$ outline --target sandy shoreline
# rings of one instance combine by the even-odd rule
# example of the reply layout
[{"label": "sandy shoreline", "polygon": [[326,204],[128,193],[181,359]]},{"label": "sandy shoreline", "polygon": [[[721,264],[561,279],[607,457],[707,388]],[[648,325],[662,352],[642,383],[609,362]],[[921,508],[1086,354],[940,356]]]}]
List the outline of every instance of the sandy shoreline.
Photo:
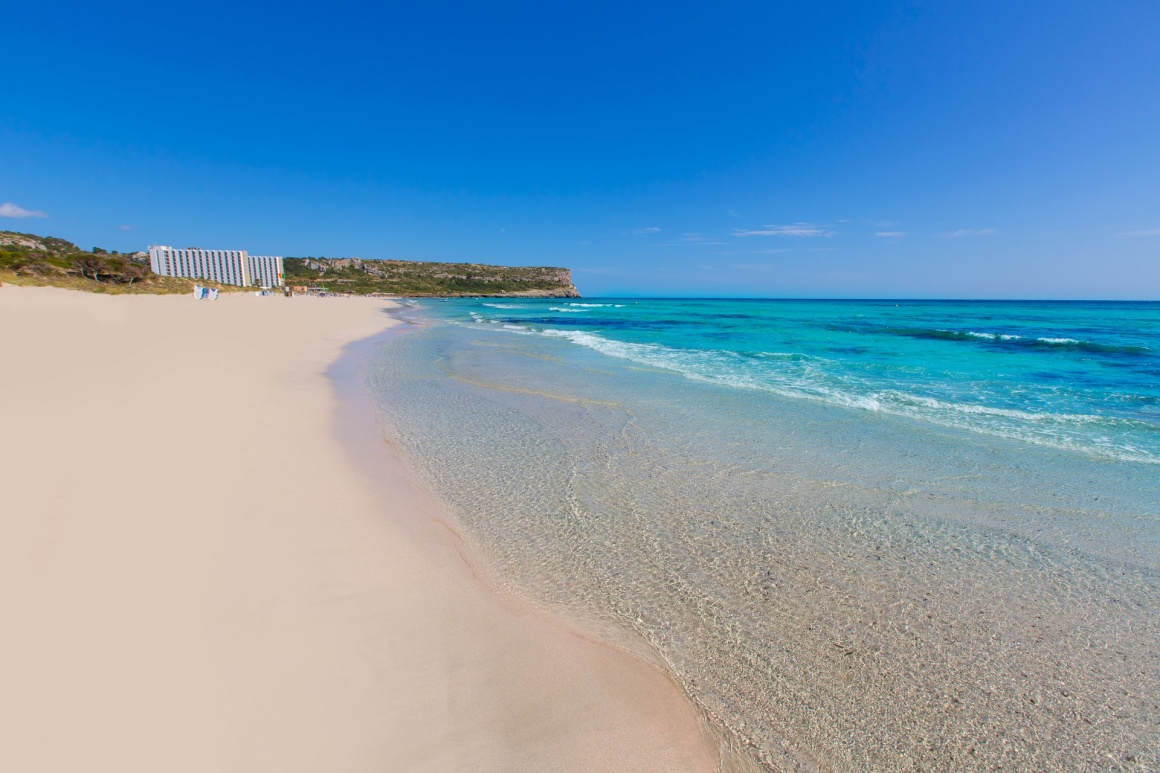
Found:
[{"label": "sandy shoreline", "polygon": [[[442,521],[438,503],[411,478],[356,405],[340,404],[325,373],[345,346],[386,328],[382,301],[228,296],[212,304],[183,297],[98,296],[51,289],[0,287],[0,429],[0,619],[0,769],[30,771],[79,770],[709,770],[715,767],[692,710],[666,677],[629,655],[581,638],[558,621],[479,583]],[[334,367],[341,385],[357,367],[357,352]]]}]

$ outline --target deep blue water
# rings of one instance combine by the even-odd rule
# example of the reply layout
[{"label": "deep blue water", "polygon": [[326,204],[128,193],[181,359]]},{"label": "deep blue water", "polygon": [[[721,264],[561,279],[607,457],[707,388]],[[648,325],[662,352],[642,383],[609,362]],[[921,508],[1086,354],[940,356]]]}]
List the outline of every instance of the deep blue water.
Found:
[{"label": "deep blue water", "polygon": [[1160,435],[1160,304],[685,300],[498,300],[410,301],[399,313],[407,324],[373,355],[367,375],[390,432],[453,510],[499,582],[667,668],[742,768],[865,770],[1031,769],[1036,770],[1160,769]]}]

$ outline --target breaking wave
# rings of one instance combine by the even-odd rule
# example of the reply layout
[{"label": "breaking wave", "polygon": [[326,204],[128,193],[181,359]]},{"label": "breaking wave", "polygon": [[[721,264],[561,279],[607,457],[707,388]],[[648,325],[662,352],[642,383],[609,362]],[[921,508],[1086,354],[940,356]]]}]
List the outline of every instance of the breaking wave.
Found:
[{"label": "breaking wave", "polygon": [[548,329],[539,332],[543,336],[563,339],[613,357],[676,372],[690,379],[733,388],[761,390],[796,399],[805,399],[932,422],[938,425],[1126,461],[1160,464],[1160,426],[1141,419],[1003,408],[918,395],[895,389],[883,389],[851,373],[842,373],[827,360],[799,353],[772,352],[748,355],[726,350],[682,349],[656,344],[617,341],[583,331]]},{"label": "breaking wave", "polygon": [[1043,336],[1039,337],[971,330],[964,331],[936,328],[898,327],[882,327],[875,331],[891,335],[911,338],[935,340],[985,342],[1018,347],[1048,349],[1071,350],[1100,354],[1145,355],[1151,353],[1147,346],[1111,344],[1081,340],[1069,337]]}]

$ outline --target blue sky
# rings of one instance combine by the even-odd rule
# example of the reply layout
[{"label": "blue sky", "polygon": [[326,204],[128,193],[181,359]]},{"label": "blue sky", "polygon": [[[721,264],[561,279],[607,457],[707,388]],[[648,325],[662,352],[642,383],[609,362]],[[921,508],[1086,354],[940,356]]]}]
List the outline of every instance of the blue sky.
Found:
[{"label": "blue sky", "polygon": [[569,266],[584,294],[870,297],[1160,298],[1160,3],[1096,2],[582,3],[86,3],[39,1],[5,8],[5,70],[0,102],[0,229],[30,231],[123,251],[162,244],[246,249],[259,254],[350,256]]}]

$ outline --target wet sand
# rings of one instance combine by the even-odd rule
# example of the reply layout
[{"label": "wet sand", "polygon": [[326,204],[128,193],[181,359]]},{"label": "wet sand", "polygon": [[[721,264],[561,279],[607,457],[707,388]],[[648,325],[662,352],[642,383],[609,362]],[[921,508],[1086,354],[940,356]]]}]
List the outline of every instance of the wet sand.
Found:
[{"label": "wet sand", "polygon": [[202,303],[187,297],[101,296],[44,288],[2,288],[0,294],[0,498],[0,685],[0,769],[25,771],[712,770],[716,765],[691,708],[669,678],[633,656],[584,638],[562,621],[496,592],[484,583],[437,501],[418,483],[353,402],[357,350],[335,367],[342,399],[326,373],[347,345],[387,328],[382,300],[231,296]]}]

